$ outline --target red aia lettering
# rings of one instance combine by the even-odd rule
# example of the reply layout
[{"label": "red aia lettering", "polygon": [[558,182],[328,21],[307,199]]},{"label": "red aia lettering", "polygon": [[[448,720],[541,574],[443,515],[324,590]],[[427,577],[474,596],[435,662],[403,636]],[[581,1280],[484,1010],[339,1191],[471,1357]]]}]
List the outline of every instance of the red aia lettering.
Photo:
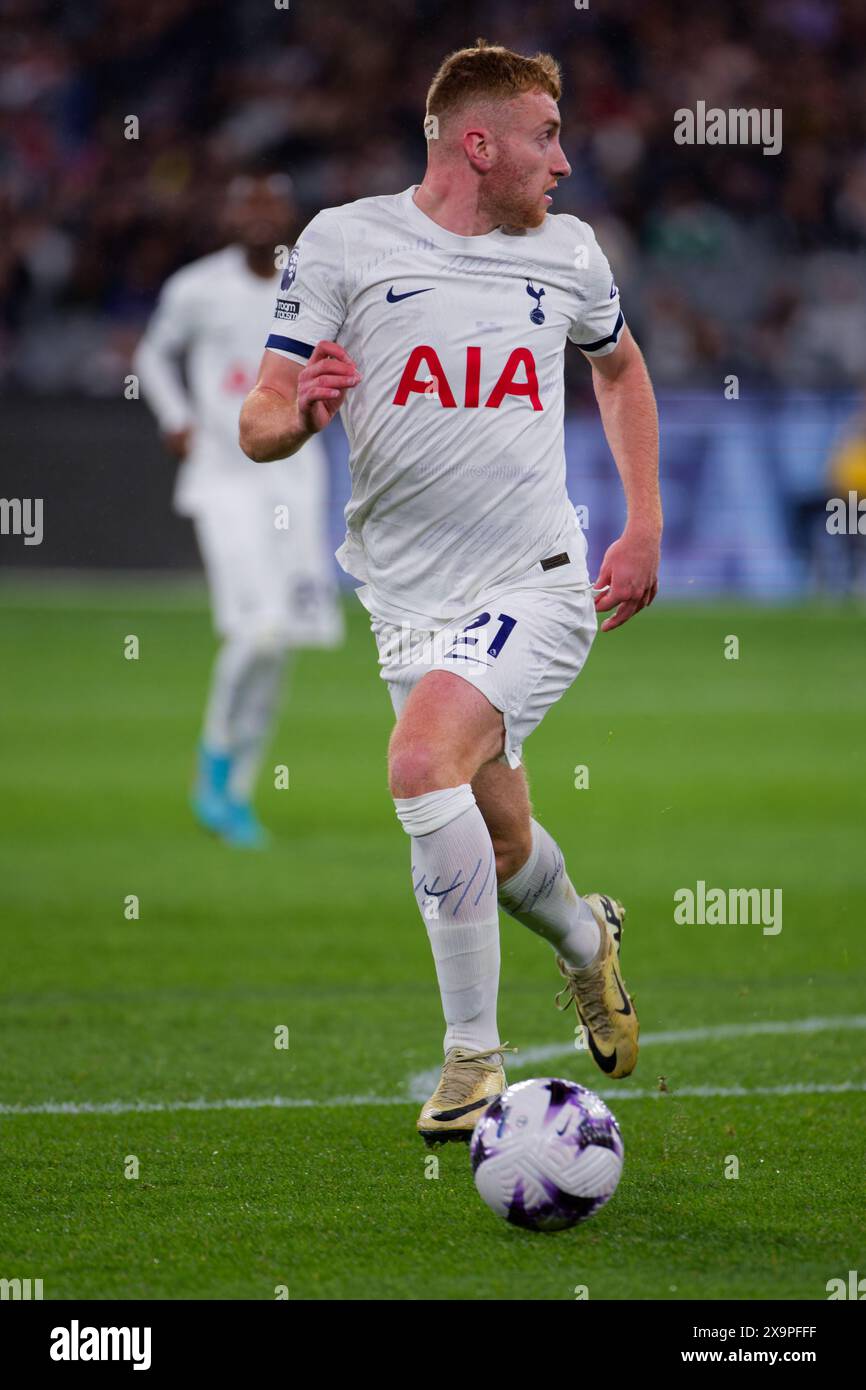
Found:
[{"label": "red aia lettering", "polygon": [[[498,407],[506,395],[529,396],[534,410],[539,411],[543,409],[539,396],[538,384],[533,355],[528,348],[517,348],[512,351],[498,380],[486,403],[487,407]],[[526,382],[515,381],[516,372],[521,365],[525,368]]]},{"label": "red aia lettering", "polygon": [[[431,346],[419,346],[412,351],[403,372],[393,404],[405,405],[410,392],[416,392],[424,395],[435,394],[444,407],[456,407],[456,402],[438,355]],[[428,367],[426,376],[419,378],[417,372],[422,361],[426,362]],[[435,380],[435,391],[429,391],[431,378]]]},{"label": "red aia lettering", "polygon": [[[410,394],[435,395],[443,407],[454,408],[457,403],[438,355],[432,347],[425,345],[413,349],[405,366],[393,401],[394,405],[405,405]],[[535,363],[532,352],[527,348],[515,348],[511,353],[490,395],[484,403],[486,407],[498,408],[506,396],[528,397],[535,411],[542,410]],[[471,346],[466,348],[466,366],[463,405],[470,408],[479,407],[481,360],[481,347]],[[525,374],[525,380],[518,380],[517,375],[522,367]],[[426,368],[423,372],[419,370],[423,362]]]}]

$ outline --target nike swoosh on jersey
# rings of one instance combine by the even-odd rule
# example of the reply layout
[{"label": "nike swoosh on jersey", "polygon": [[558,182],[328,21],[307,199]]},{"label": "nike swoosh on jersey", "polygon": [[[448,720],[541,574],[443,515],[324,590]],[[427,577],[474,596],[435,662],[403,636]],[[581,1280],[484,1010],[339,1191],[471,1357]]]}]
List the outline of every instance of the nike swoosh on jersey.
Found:
[{"label": "nike swoosh on jersey", "polygon": [[387,303],[395,303],[418,294],[432,291],[436,287],[428,287],[413,291],[396,294],[391,286],[386,296]]},{"label": "nike swoosh on jersey", "polygon": [[489,1096],[478,1101],[468,1104],[464,1106],[446,1111],[440,1111],[430,1116],[434,1121],[447,1121],[454,1120],[481,1108],[485,1108],[492,1102],[495,1097]]}]

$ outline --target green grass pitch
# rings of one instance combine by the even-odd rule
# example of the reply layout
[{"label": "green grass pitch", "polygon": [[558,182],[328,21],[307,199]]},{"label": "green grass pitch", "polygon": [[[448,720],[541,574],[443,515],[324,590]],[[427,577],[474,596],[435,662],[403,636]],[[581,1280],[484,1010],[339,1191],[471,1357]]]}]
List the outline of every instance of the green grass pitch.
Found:
[{"label": "green grass pitch", "polygon": [[[442,1026],[429,946],[408,886],[408,845],[386,790],[385,751],[391,711],[361,607],[351,599],[349,642],[340,652],[300,654],[269,763],[289,766],[288,791],[263,778],[257,803],[277,842],[266,854],[233,853],[197,832],[185,799],[213,642],[199,590],[127,584],[40,589],[7,581],[0,591],[0,641],[4,655],[0,814],[2,919],[0,1129],[0,1277],[43,1278],[45,1298],[272,1298],[282,1285],[292,1299],[573,1299],[579,1285],[594,1299],[826,1298],[827,1280],[865,1269],[863,1160],[866,1113],[866,893],[864,721],[866,622],[862,608],[658,604],[620,631],[599,637],[584,675],[526,745],[536,812],[560,841],[576,886],[619,894],[629,909],[622,962],[646,1038],[636,1073],[617,1088],[573,1048],[573,1019],[552,1008],[559,981],[549,947],[503,916],[502,1036],[521,1048],[509,1075],[565,1074],[602,1092],[622,1124],[627,1159],[618,1194],[594,1220],[569,1232],[535,1236],[502,1223],[477,1198],[463,1146],[438,1151],[438,1177],[414,1131],[419,1076],[440,1060]],[[675,925],[672,894],[702,879],[710,886],[783,889],[783,931],[770,937],[758,926]],[[140,638],[139,660],[122,655],[127,634]],[[724,659],[727,635],[740,638],[739,660]],[[576,766],[589,767],[590,787],[574,788]],[[124,900],[137,894],[139,919],[125,918]],[[289,1028],[288,1050],[273,1046],[278,1027]],[[226,1099],[263,1104],[217,1108]]]}]

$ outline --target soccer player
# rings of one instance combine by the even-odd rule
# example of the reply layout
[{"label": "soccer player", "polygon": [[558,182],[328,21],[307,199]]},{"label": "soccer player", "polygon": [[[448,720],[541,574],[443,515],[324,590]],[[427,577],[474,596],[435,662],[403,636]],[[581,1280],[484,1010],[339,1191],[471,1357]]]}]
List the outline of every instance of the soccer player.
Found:
[{"label": "soccer player", "polygon": [[[167,448],[181,461],[175,492],[175,509],[193,520],[206,571],[216,629],[222,640],[213,672],[200,745],[193,808],[199,823],[235,847],[261,847],[268,839],[251,806],[255,780],[275,716],[281,680],[292,647],[338,644],[343,625],[327,545],[327,460],[321,440],[296,441],[292,459],[280,461],[270,470],[254,470],[237,443],[241,402],[251,388],[280,279],[276,255],[296,217],[290,180],[282,175],[239,176],[228,188],[223,212],[230,245],[181,269],[169,278],[133,361],[143,392],[158,419]],[[181,356],[186,358],[187,386],[178,369]]]},{"label": "soccer player", "polygon": [[[256,386],[241,411],[241,444],[252,459],[265,462],[291,453],[341,412],[351,445],[352,490],[340,563],[359,580],[397,718],[389,747],[389,778],[398,818],[411,840],[411,883],[430,937],[446,1023],[441,1081],[419,1116],[418,1129],[428,1142],[469,1136],[481,1110],[506,1085],[496,1012],[500,959],[497,904],[554,947],[567,1003],[575,1002],[593,1057],[606,1076],[626,1077],[637,1063],[638,1021],[617,967],[624,911],[613,895],[577,895],[553,837],[532,816],[521,754],[524,740],[580,673],[597,630],[597,610],[608,613],[601,630],[620,627],[656,597],[661,528],[656,406],[643,359],[623,320],[617,288],[591,228],[572,215],[549,215],[550,190],[571,171],[559,140],[560,69],[548,54],[528,58],[482,42],[447,57],[430,87],[427,103],[428,167],[422,183],[395,195],[367,198],[319,213],[298,240],[296,261],[285,281]],[[606,551],[594,592],[586,569],[586,544],[565,488],[563,354],[568,340],[589,358],[602,422],[624,486],[628,519],[623,533]]]}]

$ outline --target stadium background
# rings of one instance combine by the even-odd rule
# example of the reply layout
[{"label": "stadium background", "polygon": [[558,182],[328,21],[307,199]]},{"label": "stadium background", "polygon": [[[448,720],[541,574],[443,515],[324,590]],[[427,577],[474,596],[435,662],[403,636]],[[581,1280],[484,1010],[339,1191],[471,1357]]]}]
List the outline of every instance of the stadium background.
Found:
[{"label": "stadium background", "polygon": [[[703,7],[660,0],[567,1],[295,0],[283,11],[267,0],[128,0],[79,6],[0,0],[0,495],[45,498],[43,544],[0,534],[0,1277],[45,1278],[45,1298],[271,1298],[283,1286],[293,1299],[560,1299],[585,1283],[592,1299],[825,1299],[828,1279],[863,1269],[864,995],[864,607],[850,598],[858,540],[825,532],[835,445],[859,425],[866,349],[863,254],[866,231],[866,13],[856,0],[768,0]],[[191,530],[169,510],[173,473],[145,403],[122,398],[132,350],[165,275],[212,247],[221,187],[234,171],[261,157],[292,173],[304,221],[322,205],[407,186],[423,174],[422,97],[442,54],[479,36],[561,58],[565,147],[574,168],[555,203],[596,225],[659,391],[666,532],[660,599],[620,632],[602,635],[580,681],[545,719],[527,749],[534,798],[582,891],[613,890],[629,905],[624,970],[641,1008],[641,1059],[631,1085],[606,1085],[551,1004],[559,977],[541,944],[503,916],[501,1018],[512,1080],[556,1070],[603,1093],[623,1126],[627,1168],[614,1201],[586,1227],[545,1240],[505,1226],[477,1200],[464,1151],[443,1153],[437,1181],[429,1181],[413,1126],[439,1056],[441,1016],[427,941],[407,892],[407,858],[383,771],[391,713],[361,606],[350,598],[345,647],[300,654],[270,757],[292,773],[287,792],[263,775],[256,804],[276,843],[263,855],[237,854],[199,833],[188,811],[188,786],[214,643]],[[570,495],[588,507],[591,563],[618,528],[620,490],[591,399],[589,369],[576,351],[568,358]],[[696,103],[784,109],[783,153],[674,145],[673,111]],[[782,888],[785,929],[674,924],[672,893],[694,882]],[[331,427],[335,544],[346,485],[342,440]],[[635,1342],[648,1365],[671,1334],[667,1315]],[[122,138],[127,115],[140,117],[139,141]],[[721,1176],[732,1153],[742,1165],[737,1183]],[[740,400],[723,397],[728,375],[740,376]],[[290,1048],[275,1050],[274,1027],[290,1028]],[[129,633],[140,639],[140,660],[124,659]]]},{"label": "stadium background", "polygon": [[[665,594],[731,591],[768,598],[854,583],[845,544],[826,544],[824,502],[838,491],[827,471],[834,450],[856,425],[866,371],[866,115],[862,83],[866,12],[853,0],[788,5],[773,0],[696,10],[686,3],[609,0],[581,12],[568,3],[365,0],[352,6],[197,0],[106,0],[81,9],[21,0],[0,3],[0,216],[6,229],[0,251],[0,385],[4,398],[5,492],[46,498],[44,542],[38,548],[4,537],[0,561],[17,567],[196,567],[190,529],[170,515],[171,464],[161,451],[146,404],[122,398],[132,350],[165,276],[216,245],[219,196],[230,174],[259,160],[278,164],[295,179],[302,226],[320,207],[403,188],[422,177],[424,91],[443,54],[480,34],[524,50],[551,49],[562,62],[564,141],[573,169],[555,204],[593,223],[615,269],[628,319],[645,353],[660,399],[667,522],[662,584]],[[583,360],[567,353],[569,486],[573,500],[587,507],[591,559],[598,562],[622,515]],[[783,109],[783,152],[766,157],[757,146],[683,146],[672,140],[672,112],[702,99],[710,106]],[[325,434],[333,471],[332,531],[338,543],[347,488],[345,443],[339,425]],[[124,139],[124,118],[139,117],[139,139]],[[725,399],[725,380],[737,376],[740,399]]]}]

